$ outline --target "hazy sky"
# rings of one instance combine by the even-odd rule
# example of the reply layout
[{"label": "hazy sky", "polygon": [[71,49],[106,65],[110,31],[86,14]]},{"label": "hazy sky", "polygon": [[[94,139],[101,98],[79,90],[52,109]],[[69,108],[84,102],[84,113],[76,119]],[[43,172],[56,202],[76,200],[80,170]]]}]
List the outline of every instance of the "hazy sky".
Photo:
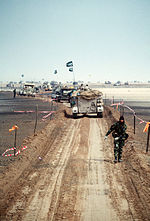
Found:
[{"label": "hazy sky", "polygon": [[[80,80],[96,82],[99,81],[103,82],[108,80],[113,81],[134,81],[132,80],[146,81],[150,80],[150,0],[0,0],[0,81],[12,80],[17,81],[21,80],[21,75],[24,74],[24,80],[47,80],[70,81],[74,78],[72,72],[69,72],[65,63],[72,60],[74,65],[74,72],[76,80]],[[58,72],[57,75],[53,75],[56,68]]]}]

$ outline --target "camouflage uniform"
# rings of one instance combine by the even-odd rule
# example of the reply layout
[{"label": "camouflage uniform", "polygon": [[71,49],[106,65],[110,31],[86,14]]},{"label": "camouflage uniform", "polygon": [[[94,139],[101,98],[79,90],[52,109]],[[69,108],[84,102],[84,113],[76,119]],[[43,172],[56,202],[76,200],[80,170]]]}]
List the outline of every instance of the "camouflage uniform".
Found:
[{"label": "camouflage uniform", "polygon": [[122,124],[119,120],[118,122],[114,123],[110,128],[106,134],[107,137],[112,131],[112,135],[114,138],[114,151],[115,163],[118,159],[118,161],[121,161],[122,155],[122,151],[125,141],[128,137],[128,134],[126,132],[127,127],[125,123],[123,122]]}]

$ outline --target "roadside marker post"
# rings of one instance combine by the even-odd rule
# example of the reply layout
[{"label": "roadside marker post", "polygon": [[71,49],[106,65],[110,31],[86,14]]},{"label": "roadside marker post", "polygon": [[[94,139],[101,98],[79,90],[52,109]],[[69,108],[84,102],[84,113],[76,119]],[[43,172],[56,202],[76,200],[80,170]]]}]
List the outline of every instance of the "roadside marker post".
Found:
[{"label": "roadside marker post", "polygon": [[14,157],[16,154],[16,146],[17,134],[17,127],[15,127],[15,134],[14,147]]},{"label": "roadside marker post", "polygon": [[38,105],[36,105],[36,117],[35,122],[34,135],[35,135],[37,125],[38,113]]},{"label": "roadside marker post", "polygon": [[[50,105],[50,110],[53,111],[53,100],[51,100]],[[50,116],[50,121],[51,119],[51,114]]]},{"label": "roadside marker post", "polygon": [[[146,154],[148,151],[149,145],[149,141],[150,129],[150,125],[149,123],[148,130],[147,141]],[[150,122],[150,121],[149,120],[149,122]]]},{"label": "roadside marker post", "polygon": [[16,145],[17,135],[17,131],[18,127],[19,126],[15,125],[10,129],[9,128],[9,132],[15,131],[15,135],[14,144],[14,149],[13,147],[14,152],[14,156],[16,156]]},{"label": "roadside marker post", "polygon": [[135,133],[135,126],[136,118],[135,120],[136,115],[135,117],[136,113],[134,113],[134,135]]}]

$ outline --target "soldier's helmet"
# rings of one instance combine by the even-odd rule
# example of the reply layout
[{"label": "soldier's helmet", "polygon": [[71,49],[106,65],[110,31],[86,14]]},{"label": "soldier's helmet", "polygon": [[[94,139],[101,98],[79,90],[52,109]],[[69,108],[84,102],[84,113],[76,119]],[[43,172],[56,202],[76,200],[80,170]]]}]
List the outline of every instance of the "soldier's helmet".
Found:
[{"label": "soldier's helmet", "polygon": [[123,120],[124,122],[124,117],[122,116],[120,116],[119,121]]},{"label": "soldier's helmet", "polygon": [[125,117],[121,116],[120,115],[119,122],[123,124],[124,122],[124,118]]}]

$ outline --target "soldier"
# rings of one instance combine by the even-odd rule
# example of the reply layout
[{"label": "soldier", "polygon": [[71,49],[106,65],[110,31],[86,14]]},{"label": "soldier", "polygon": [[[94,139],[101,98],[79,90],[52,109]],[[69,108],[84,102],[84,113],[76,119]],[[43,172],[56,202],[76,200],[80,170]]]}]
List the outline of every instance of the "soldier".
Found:
[{"label": "soldier", "polygon": [[13,91],[14,95],[14,99],[16,96],[16,89],[14,89]]},{"label": "soldier", "polygon": [[122,162],[122,151],[125,141],[128,137],[128,134],[126,132],[127,127],[125,123],[124,118],[122,115],[119,120],[120,121],[118,121],[112,125],[106,134],[104,139],[107,139],[108,135],[112,132],[112,136],[114,137],[114,154],[115,160],[114,158],[114,163],[121,162]]},{"label": "soldier", "polygon": [[79,88],[79,89],[83,91],[84,89],[84,85],[82,83]]}]

